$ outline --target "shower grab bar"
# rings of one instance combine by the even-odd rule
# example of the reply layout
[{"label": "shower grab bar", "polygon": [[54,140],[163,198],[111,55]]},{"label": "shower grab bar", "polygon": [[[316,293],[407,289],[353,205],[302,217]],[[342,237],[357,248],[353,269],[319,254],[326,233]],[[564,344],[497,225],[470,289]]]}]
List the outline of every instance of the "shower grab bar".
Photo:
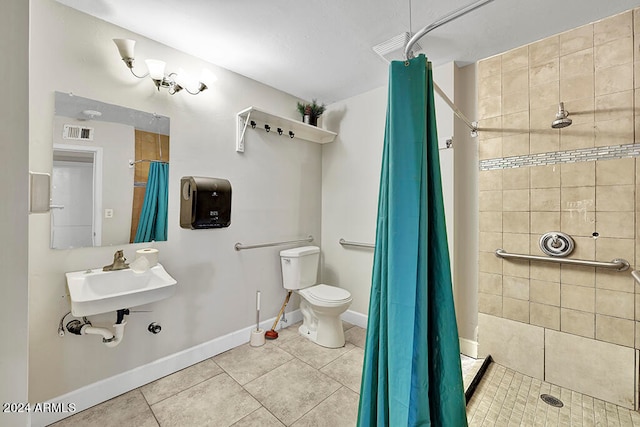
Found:
[{"label": "shower grab bar", "polygon": [[636,270],[633,270],[631,273],[632,276],[639,285],[640,283],[640,272]]},{"label": "shower grab bar", "polygon": [[368,248],[375,248],[375,244],[357,242],[347,241],[345,239],[341,238],[340,237],[339,242],[342,246],[350,246]]},{"label": "shower grab bar", "polygon": [[629,269],[630,265],[627,260],[620,258],[616,258],[609,262],[595,261],[578,259],[564,258],[557,258],[533,255],[509,253],[502,249],[497,249],[495,252],[496,256],[506,259],[518,259],[536,261],[548,262],[560,264],[576,265],[580,266],[604,268],[613,269],[621,272]]},{"label": "shower grab bar", "polygon": [[307,238],[303,239],[296,240],[275,242],[267,243],[246,245],[239,242],[234,245],[235,250],[238,251],[246,249],[250,249],[268,247],[285,245],[301,243],[307,242],[311,242],[315,239],[311,234]]}]

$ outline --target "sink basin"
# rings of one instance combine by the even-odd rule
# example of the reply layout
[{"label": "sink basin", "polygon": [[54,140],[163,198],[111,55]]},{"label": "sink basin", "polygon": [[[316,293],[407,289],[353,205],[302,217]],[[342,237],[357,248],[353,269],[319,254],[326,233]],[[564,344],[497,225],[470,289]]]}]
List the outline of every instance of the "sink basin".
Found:
[{"label": "sink basin", "polygon": [[176,280],[169,275],[160,263],[143,273],[136,273],[130,269],[111,271],[104,271],[97,269],[65,273],[71,301],[71,309],[72,315],[77,317],[86,316],[129,308],[153,302],[170,297],[175,292]]}]

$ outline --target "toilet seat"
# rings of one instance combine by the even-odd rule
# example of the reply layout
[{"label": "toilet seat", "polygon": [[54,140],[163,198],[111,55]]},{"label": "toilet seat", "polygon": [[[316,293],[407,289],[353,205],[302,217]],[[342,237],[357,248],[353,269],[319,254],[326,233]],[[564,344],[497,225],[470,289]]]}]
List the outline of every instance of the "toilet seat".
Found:
[{"label": "toilet seat", "polygon": [[320,284],[299,290],[298,293],[306,299],[310,303],[319,306],[330,307],[339,306],[349,302],[352,300],[351,294],[347,290],[334,286]]}]

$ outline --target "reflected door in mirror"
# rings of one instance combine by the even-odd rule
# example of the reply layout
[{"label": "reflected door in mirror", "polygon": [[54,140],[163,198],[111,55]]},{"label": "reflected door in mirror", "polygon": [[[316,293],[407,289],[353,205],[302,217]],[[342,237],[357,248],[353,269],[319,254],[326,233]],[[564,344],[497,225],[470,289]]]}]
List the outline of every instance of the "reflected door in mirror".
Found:
[{"label": "reflected door in mirror", "polygon": [[93,155],[88,159],[79,158],[75,160],[55,160],[56,153],[54,151],[53,176],[53,183],[51,197],[51,218],[52,222],[51,235],[51,247],[56,248],[95,246],[94,240],[93,217],[94,213],[93,198]]}]

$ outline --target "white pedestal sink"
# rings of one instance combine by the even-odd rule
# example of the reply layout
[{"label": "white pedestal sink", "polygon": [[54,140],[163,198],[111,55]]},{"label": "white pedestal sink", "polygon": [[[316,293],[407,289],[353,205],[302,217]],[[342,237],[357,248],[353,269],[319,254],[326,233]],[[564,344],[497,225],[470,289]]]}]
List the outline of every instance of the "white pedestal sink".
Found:
[{"label": "white pedestal sink", "polygon": [[169,275],[160,263],[145,272],[137,273],[130,269],[111,271],[103,271],[99,269],[71,272],[66,273],[67,284],[71,300],[71,311],[73,316],[79,317],[111,312],[118,310],[146,304],[167,298],[173,295],[177,281]]}]

